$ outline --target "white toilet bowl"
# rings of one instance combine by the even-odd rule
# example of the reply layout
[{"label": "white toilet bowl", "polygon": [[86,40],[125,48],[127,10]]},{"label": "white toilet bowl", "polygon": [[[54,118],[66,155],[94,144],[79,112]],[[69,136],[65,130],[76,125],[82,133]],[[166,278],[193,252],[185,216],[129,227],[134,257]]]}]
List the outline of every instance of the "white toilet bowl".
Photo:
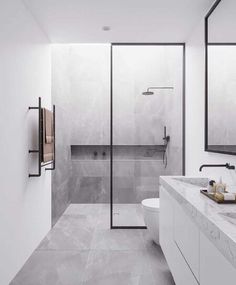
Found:
[{"label": "white toilet bowl", "polygon": [[144,220],[148,230],[150,236],[153,241],[157,244],[159,244],[159,198],[149,198],[151,199],[146,199],[142,201],[142,205],[144,217]]}]

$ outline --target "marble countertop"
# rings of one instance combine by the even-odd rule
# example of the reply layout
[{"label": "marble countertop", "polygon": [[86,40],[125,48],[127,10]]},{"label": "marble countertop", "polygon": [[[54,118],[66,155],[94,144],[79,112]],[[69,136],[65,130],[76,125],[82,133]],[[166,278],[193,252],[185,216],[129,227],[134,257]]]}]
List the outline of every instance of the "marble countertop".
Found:
[{"label": "marble countertop", "polygon": [[160,184],[167,190],[170,195],[176,199],[199,227],[202,232],[212,241],[219,250],[229,261],[236,269],[236,204],[218,204],[200,193],[200,189],[205,188],[208,182],[208,178],[204,178],[177,176],[160,176]]}]

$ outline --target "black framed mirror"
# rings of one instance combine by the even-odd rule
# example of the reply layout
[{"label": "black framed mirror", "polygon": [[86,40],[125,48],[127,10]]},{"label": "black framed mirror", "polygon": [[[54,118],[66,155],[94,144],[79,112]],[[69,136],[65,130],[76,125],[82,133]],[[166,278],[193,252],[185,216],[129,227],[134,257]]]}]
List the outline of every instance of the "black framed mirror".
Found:
[{"label": "black framed mirror", "polygon": [[217,0],[208,13],[205,18],[205,151],[226,154],[236,155],[236,0]]}]

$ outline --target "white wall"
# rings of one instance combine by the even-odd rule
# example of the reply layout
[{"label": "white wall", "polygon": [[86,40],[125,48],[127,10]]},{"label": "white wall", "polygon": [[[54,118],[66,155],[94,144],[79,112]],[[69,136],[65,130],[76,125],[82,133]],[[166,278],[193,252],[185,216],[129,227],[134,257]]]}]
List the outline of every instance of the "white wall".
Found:
[{"label": "white wall", "polygon": [[209,31],[208,36],[209,42],[236,42],[236,35],[233,28],[236,24],[235,12],[236,8],[236,1],[234,0],[224,0],[219,3],[217,7],[211,15],[209,19],[208,24]]},{"label": "white wall", "polygon": [[236,156],[226,155],[204,152],[204,100],[205,96],[204,91],[204,77],[205,71],[204,62],[205,58],[204,49],[204,20],[202,20],[193,32],[191,38],[187,41],[186,50],[186,175],[208,176],[211,178],[219,178],[220,174],[222,174],[223,179],[230,184],[236,184],[236,172],[234,171],[221,168],[219,169],[214,168],[204,169],[202,173],[199,172],[199,166],[204,163],[224,163],[228,162],[236,165]]},{"label": "white wall", "polygon": [[[30,157],[27,150],[31,147],[37,147],[36,117],[37,111],[27,111],[29,105],[33,106],[37,104],[38,96],[42,97],[43,105],[47,107],[51,106],[50,47],[47,39],[20,0],[11,0],[7,1],[0,1],[0,128],[1,132],[0,139],[0,228],[0,285],[8,284],[43,238],[50,228],[51,222],[51,173],[42,171],[42,178],[28,178],[29,165]],[[38,162],[34,159],[31,167]]]}]

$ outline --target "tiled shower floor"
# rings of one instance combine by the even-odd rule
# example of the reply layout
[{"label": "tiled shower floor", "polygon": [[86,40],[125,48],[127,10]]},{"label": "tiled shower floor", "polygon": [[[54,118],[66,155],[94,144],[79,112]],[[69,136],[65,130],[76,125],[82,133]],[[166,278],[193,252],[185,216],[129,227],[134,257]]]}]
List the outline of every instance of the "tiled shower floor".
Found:
[{"label": "tiled shower floor", "polygon": [[113,204],[113,225],[116,226],[145,226],[144,220],[143,217],[143,213],[141,203],[139,204]]},{"label": "tiled shower floor", "polygon": [[174,283],[161,249],[149,240],[146,230],[109,230],[109,204],[71,204],[47,236],[42,242],[10,284],[13,285],[80,285],[84,284],[109,285],[173,285]]}]

